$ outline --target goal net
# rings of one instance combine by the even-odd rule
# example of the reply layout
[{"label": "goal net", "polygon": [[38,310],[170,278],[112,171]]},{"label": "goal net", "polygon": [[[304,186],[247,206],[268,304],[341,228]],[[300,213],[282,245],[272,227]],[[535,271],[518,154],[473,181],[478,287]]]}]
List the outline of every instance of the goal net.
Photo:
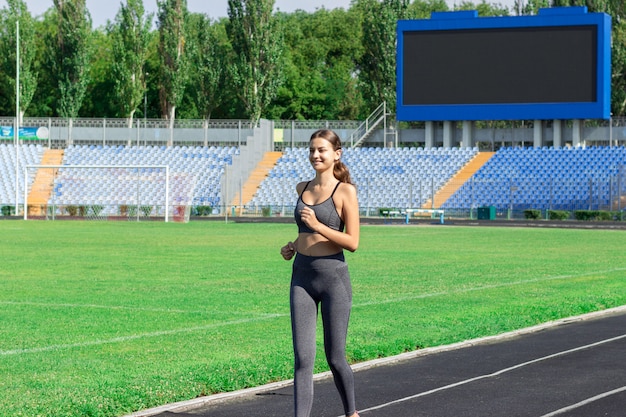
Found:
[{"label": "goal net", "polygon": [[195,175],[182,173],[170,174],[169,166],[159,165],[27,165],[24,172],[25,179],[30,178],[32,185],[24,192],[24,219],[51,219],[118,220],[157,220],[187,222],[197,179]]}]

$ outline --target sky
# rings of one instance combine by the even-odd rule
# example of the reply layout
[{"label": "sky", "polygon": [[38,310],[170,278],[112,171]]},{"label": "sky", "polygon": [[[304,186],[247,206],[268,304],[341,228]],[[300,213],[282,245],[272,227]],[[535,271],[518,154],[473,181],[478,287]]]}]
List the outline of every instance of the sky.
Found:
[{"label": "sky", "polygon": [[[317,9],[323,7],[327,9],[342,8],[347,9],[350,4],[350,0],[275,0],[275,10],[279,10],[285,12],[292,12],[297,9],[313,12]],[[99,27],[106,24],[107,20],[113,20],[123,0],[86,0],[87,7],[91,15],[94,28]],[[204,13],[213,18],[227,17],[228,0],[187,0],[188,9],[192,12]],[[42,14],[48,9],[53,6],[53,0],[26,0],[27,7],[32,15],[36,17]],[[148,12],[156,12],[157,9],[156,0],[144,0],[144,6]],[[511,8],[515,0],[487,0],[491,3],[499,3],[507,7]],[[5,0],[0,0],[0,8],[5,8],[7,4]],[[450,6],[454,5],[456,0],[446,0]],[[481,0],[475,0],[477,4]]]}]

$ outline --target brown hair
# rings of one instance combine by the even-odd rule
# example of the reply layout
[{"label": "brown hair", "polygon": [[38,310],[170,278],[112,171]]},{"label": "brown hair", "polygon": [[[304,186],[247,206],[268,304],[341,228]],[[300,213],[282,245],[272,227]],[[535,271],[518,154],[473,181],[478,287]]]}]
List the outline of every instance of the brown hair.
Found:
[{"label": "brown hair", "polygon": [[[341,141],[338,135],[333,131],[329,129],[320,129],[312,134],[310,140],[318,138],[322,138],[330,142],[333,147],[334,151],[342,149]],[[348,183],[352,184],[352,180],[348,168],[340,159],[335,162],[333,173],[336,179],[337,179],[341,182]]]}]

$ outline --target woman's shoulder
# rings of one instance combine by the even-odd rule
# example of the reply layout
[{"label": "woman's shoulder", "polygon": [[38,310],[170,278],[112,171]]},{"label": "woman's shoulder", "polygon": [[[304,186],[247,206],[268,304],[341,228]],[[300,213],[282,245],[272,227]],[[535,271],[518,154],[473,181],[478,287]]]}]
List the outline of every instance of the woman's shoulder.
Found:
[{"label": "woman's shoulder", "polygon": [[337,188],[337,192],[338,192],[345,196],[352,197],[352,196],[356,197],[357,193],[356,187],[355,185],[351,183],[341,182]]},{"label": "woman's shoulder", "polygon": [[310,181],[302,181],[296,185],[296,190],[299,196],[302,192],[303,192],[305,188]]}]

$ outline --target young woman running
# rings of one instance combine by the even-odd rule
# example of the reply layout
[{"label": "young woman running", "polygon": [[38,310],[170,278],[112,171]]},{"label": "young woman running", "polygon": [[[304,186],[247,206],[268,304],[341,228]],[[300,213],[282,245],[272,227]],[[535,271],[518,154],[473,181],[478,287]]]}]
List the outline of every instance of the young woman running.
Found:
[{"label": "young woman running", "polygon": [[346,359],[346,341],[348,324],[352,301],[352,293],[349,272],[343,253],[344,249],[354,252],[358,248],[360,230],[359,211],[356,188],[352,184],[348,169],[340,160],[342,153],[341,140],[335,132],[325,129],[314,132],[309,143],[309,160],[315,171],[315,179],[297,184],[296,190],[299,196],[294,214],[298,229],[298,237],[281,248],[281,254],[286,261],[294,258],[290,294],[292,332],[295,360],[294,379],[295,417],[310,417],[313,400],[313,372],[316,349],[316,324],[319,305],[321,310],[324,333],[324,345],[326,357],[342,401],[346,416],[356,417],[353,373]]}]

